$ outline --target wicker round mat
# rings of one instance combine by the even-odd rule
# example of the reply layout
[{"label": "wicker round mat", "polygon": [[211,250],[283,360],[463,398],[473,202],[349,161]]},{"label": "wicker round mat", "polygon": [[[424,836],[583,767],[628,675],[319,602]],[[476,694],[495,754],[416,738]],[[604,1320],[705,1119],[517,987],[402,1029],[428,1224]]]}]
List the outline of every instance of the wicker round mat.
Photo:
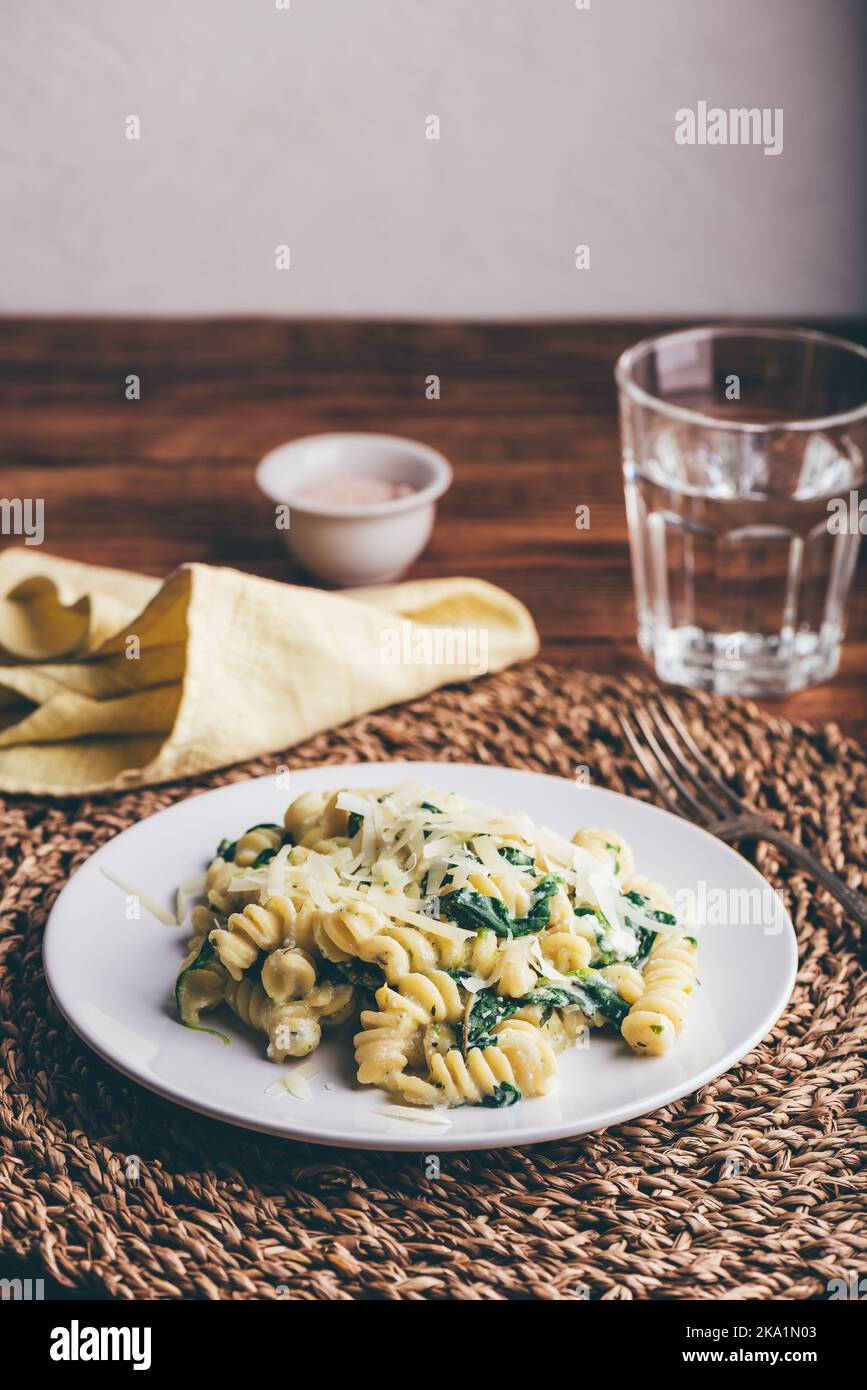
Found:
[{"label": "wicker round mat", "polygon": [[[691,1096],[642,1119],[583,1138],[525,1149],[442,1155],[438,1166],[422,1156],[323,1149],[264,1137],[199,1117],[157,1098],[104,1065],[64,1024],[48,995],[40,964],[45,917],[70,872],[120,829],[191,792],[186,783],[107,798],[52,804],[16,797],[2,807],[0,969],[0,1256],[21,1256],[71,1286],[127,1298],[796,1298],[827,1297],[829,1280],[862,1274],[867,1262],[864,1210],[863,1046],[867,997],[856,929],[812,882],[760,847],[758,866],[783,893],[798,930],[801,964],[795,994],[776,1030],[737,1067]],[[615,715],[649,687],[637,677],[613,680],[535,664],[362,719],[283,756],[290,766],[407,757],[504,764],[572,776],[585,767],[592,782],[646,797],[651,795],[624,746]],[[677,696],[697,736],[734,784],[838,868],[864,864],[867,768],[863,751],[834,727],[795,726],[767,716],[751,704]],[[274,770],[276,756],[198,780],[202,788]]]}]

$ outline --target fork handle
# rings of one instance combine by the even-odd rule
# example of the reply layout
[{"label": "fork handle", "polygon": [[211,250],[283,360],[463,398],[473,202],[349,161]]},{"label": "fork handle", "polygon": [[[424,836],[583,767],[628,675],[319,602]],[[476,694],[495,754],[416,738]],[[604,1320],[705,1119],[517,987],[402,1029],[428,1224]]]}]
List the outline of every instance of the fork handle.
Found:
[{"label": "fork handle", "polygon": [[841,877],[832,871],[810,851],[782,831],[764,823],[759,827],[754,827],[751,833],[747,831],[739,838],[757,838],[770,842],[782,851],[791,861],[811,874],[839,901],[848,914],[856,920],[860,926],[867,928],[867,897],[844,882]]}]

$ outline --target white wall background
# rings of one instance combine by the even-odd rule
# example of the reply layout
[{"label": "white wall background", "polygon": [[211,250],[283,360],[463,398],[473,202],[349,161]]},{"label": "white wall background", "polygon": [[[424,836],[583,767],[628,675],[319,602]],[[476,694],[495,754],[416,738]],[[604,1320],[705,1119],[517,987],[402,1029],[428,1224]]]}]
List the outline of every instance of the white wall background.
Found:
[{"label": "white wall background", "polygon": [[[749,314],[826,315],[867,311],[864,68],[867,9],[862,0],[593,0],[584,12],[571,0],[292,0],[288,11],[261,0],[0,0],[0,175],[3,203],[0,309],[7,312],[217,313],[489,317]],[[751,147],[680,147],[674,141],[674,111],[703,99],[713,106],[784,107],[784,152],[775,159]],[[574,269],[574,246],[591,245],[590,271]],[[277,243],[291,246],[291,271],[273,267]],[[125,139],[125,117],[141,117],[141,141]],[[440,142],[425,139],[425,117],[441,120]]]}]

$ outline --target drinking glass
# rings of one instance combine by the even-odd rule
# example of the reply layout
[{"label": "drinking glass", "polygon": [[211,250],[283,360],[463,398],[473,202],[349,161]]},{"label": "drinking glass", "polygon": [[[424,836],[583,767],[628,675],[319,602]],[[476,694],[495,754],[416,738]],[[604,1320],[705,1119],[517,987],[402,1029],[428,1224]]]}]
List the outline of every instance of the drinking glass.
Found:
[{"label": "drinking glass", "polygon": [[627,350],[617,363],[624,478],[640,645],[664,681],[730,694],[780,696],[830,678],[837,669],[844,630],[845,605],[867,516],[862,507],[867,447],[867,349],[815,331],[706,326],[648,339]]}]

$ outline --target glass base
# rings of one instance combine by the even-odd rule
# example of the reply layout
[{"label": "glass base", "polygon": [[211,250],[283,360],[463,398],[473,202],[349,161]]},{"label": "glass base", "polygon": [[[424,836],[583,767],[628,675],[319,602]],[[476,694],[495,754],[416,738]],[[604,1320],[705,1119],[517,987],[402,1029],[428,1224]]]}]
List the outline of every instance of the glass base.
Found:
[{"label": "glass base", "polygon": [[772,698],[785,696],[830,679],[838,669],[840,657],[840,636],[814,633],[799,633],[787,638],[745,633],[710,634],[697,628],[686,626],[659,631],[645,630],[639,633],[639,645],[653,663],[661,681],[725,695]]}]

